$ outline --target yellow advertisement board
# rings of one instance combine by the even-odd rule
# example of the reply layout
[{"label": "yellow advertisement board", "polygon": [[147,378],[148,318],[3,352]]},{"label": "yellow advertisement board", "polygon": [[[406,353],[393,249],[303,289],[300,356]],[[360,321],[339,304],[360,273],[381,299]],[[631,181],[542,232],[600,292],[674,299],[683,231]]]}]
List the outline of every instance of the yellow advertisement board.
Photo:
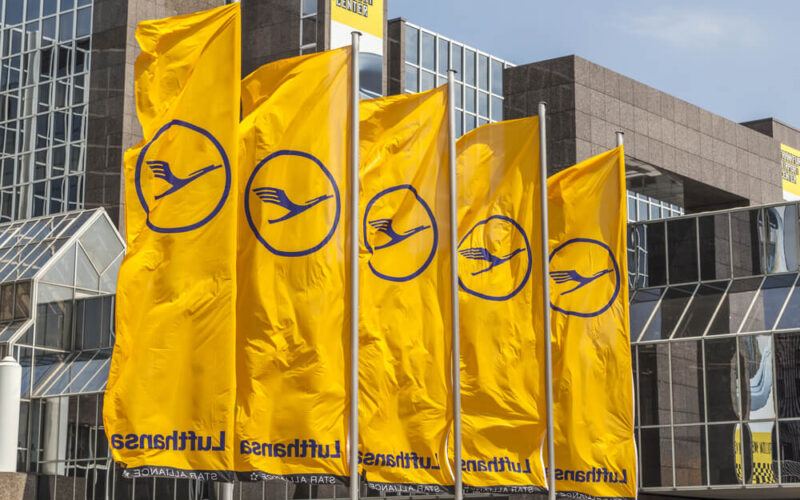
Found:
[{"label": "yellow advertisement board", "polygon": [[800,171],[800,150],[781,144],[781,162],[782,184],[785,200],[796,200],[800,199],[800,183],[798,183],[798,174]]},{"label": "yellow advertisement board", "polygon": [[384,16],[384,0],[331,0],[331,20],[337,22],[366,34],[372,35],[379,38],[383,38]]}]

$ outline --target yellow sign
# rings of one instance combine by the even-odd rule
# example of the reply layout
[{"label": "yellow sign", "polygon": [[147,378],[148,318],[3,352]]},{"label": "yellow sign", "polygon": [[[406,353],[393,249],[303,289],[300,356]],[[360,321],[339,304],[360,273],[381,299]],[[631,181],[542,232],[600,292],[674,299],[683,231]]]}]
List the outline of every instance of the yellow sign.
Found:
[{"label": "yellow sign", "polygon": [[800,198],[800,186],[798,183],[798,172],[800,172],[800,150],[781,144],[781,161],[782,183],[784,194],[784,198],[787,199],[787,194],[789,195],[788,199],[796,199]]},{"label": "yellow sign", "polygon": [[331,0],[331,20],[350,27],[363,33],[373,35],[379,38],[383,38],[384,14],[384,0]]}]

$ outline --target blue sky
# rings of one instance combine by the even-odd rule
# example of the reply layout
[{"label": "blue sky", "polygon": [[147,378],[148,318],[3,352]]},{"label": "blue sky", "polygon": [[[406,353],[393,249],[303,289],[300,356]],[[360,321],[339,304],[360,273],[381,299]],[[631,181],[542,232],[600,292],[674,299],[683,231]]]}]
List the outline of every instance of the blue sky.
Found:
[{"label": "blue sky", "polygon": [[800,129],[800,2],[789,0],[746,1],[620,0],[554,2],[539,0],[389,0],[389,18],[399,17],[517,64],[522,64],[570,54],[578,55],[735,121],[740,122],[771,116]]}]

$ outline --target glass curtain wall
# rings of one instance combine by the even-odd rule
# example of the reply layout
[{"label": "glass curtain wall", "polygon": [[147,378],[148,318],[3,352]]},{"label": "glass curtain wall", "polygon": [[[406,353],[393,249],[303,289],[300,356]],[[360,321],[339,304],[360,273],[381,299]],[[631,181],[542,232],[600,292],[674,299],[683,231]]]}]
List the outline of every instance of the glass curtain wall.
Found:
[{"label": "glass curtain wall", "polygon": [[796,202],[777,205],[701,214],[629,225],[630,240],[642,242],[630,253],[632,274],[630,320],[637,393],[636,431],[639,444],[641,486],[649,492],[716,487],[750,488],[800,483],[800,306],[798,272],[800,227]]},{"label": "glass curtain wall", "polygon": [[449,68],[455,69],[456,91],[456,132],[458,137],[480,125],[503,120],[503,68],[513,66],[509,63],[409,23],[404,23],[405,35],[405,92],[422,92],[447,83],[447,72]]},{"label": "glass curtain wall", "polygon": [[91,44],[92,0],[0,0],[0,222],[59,213],[83,207],[88,91]]}]

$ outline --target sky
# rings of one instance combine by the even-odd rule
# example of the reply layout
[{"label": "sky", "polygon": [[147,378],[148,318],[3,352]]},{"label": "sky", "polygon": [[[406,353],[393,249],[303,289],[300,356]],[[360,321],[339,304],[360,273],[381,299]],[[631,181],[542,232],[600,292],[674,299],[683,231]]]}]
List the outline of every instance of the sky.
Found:
[{"label": "sky", "polygon": [[398,17],[518,65],[573,54],[584,58],[737,122],[773,117],[800,130],[800,3],[796,0],[693,0],[572,0],[389,0],[389,19]]}]

